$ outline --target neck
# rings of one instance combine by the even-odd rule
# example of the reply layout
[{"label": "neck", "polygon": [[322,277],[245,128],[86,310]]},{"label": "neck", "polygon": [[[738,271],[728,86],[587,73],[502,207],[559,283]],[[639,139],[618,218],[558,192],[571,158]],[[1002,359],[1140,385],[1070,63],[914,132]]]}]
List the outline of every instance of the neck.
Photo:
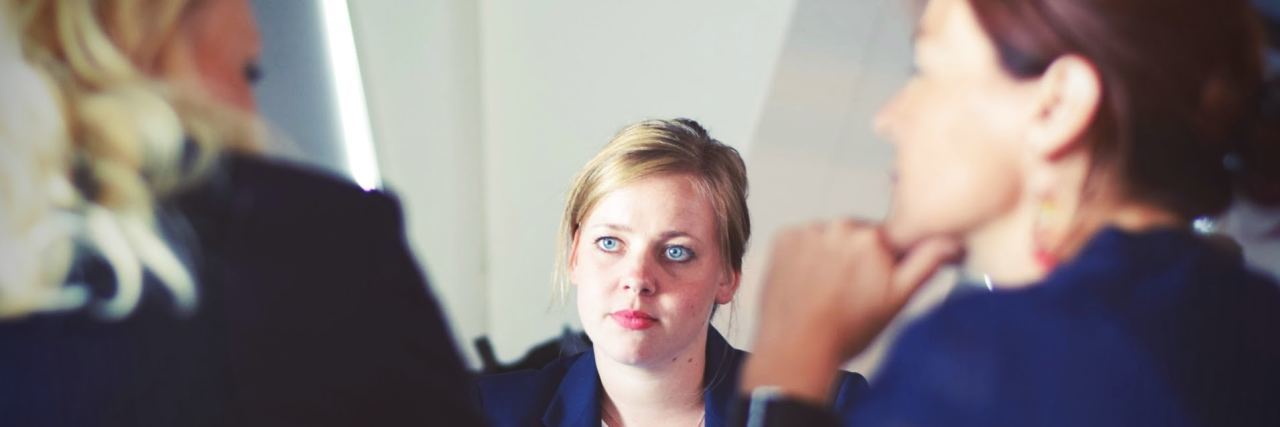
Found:
[{"label": "neck", "polygon": [[1093,235],[1105,227],[1114,227],[1127,232],[1143,232],[1160,228],[1190,227],[1185,221],[1169,211],[1142,204],[1128,203],[1126,204],[1112,204],[1103,208],[1093,208],[1088,212],[1082,213],[1074,229],[1058,247],[1059,256],[1063,259],[1074,257]]},{"label": "neck", "polygon": [[1043,277],[1045,273],[1036,261],[1034,254],[1035,247],[1032,230],[1035,225],[1037,212],[1034,203],[1021,203],[1007,215],[991,222],[965,237],[966,255],[963,267],[975,279],[982,279],[985,274],[993,283],[1003,287],[1018,287],[1033,283]]},{"label": "neck", "polygon": [[704,415],[703,388],[702,382],[705,364],[706,331],[702,336],[694,341],[696,344],[662,360],[642,365],[632,365],[620,363],[601,353],[597,346],[595,352],[597,367],[604,393],[601,413],[611,427],[619,427],[629,425],[697,425]]},{"label": "neck", "polygon": [[[1040,280],[1048,273],[1037,261],[1034,256],[1035,244],[1032,230],[1035,225],[1037,212],[1034,204],[1026,203],[1008,215],[988,224],[966,238],[966,258],[963,267],[976,279],[982,279],[986,274],[994,284],[1007,288],[1024,286]],[[1071,259],[1103,227],[1114,227],[1131,232],[1141,232],[1156,228],[1181,226],[1183,221],[1175,215],[1164,210],[1140,204],[1104,204],[1100,203],[1079,211],[1062,241],[1054,243],[1052,251],[1059,260]]]}]

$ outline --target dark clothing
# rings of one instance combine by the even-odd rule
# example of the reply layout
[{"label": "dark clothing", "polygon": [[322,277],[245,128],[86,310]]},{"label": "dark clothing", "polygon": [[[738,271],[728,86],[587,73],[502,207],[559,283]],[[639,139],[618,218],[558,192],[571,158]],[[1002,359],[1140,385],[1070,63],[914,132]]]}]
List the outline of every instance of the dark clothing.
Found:
[{"label": "dark clothing", "polygon": [[[1280,288],[1260,275],[1248,271],[1237,256],[1218,251],[1197,236],[1185,231],[1165,230],[1133,234],[1109,228],[1097,234],[1075,259],[1061,266],[1039,285],[1021,290],[974,293],[950,301],[912,327],[898,340],[872,390],[845,423],[855,426],[1280,426]],[[790,415],[774,414],[767,425],[785,425],[818,409],[789,406]]]},{"label": "dark clothing", "polygon": [[[514,372],[483,377],[479,382],[478,391],[481,406],[492,426],[566,426],[597,427],[601,425],[601,408],[602,390],[593,351],[588,350],[578,355],[562,358],[537,371]],[[708,333],[704,377],[705,427],[726,425],[729,406],[737,392],[739,369],[744,360],[745,352],[732,348],[713,327]],[[861,375],[842,371],[837,381],[838,387],[835,394],[835,407],[845,413],[866,392],[867,382]]]},{"label": "dark clothing", "polygon": [[[363,191],[345,181],[263,159],[228,156],[212,175],[193,188],[167,201],[167,233],[192,260],[199,290],[199,304],[193,315],[176,314],[167,291],[149,277],[139,307],[124,320],[104,321],[88,311],[36,315],[0,323],[0,424],[8,426],[337,426],[476,425],[481,422],[465,393],[470,383],[444,319],[406,245],[399,203],[385,193]],[[86,280],[100,297],[115,291],[109,266],[91,259],[77,264],[69,284]]]}]

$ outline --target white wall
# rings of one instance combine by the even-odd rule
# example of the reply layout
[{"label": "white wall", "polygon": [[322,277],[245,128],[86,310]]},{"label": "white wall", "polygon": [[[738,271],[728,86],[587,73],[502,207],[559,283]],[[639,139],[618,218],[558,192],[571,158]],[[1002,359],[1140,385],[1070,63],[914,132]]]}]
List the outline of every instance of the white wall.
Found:
[{"label": "white wall", "polygon": [[486,297],[484,247],[486,225],[483,219],[483,176],[481,172],[479,38],[476,2],[469,0],[404,1],[378,0],[350,2],[352,22],[361,64],[371,122],[384,183],[402,199],[411,244],[430,277],[433,288],[453,326],[461,348],[472,357],[470,339],[486,332],[488,323]]},{"label": "white wall", "polygon": [[253,86],[259,110],[275,131],[265,142],[265,149],[274,156],[285,158],[339,174],[348,174],[346,153],[343,146],[339,112],[335,106],[336,95],[333,90],[333,74],[330,70],[320,1],[286,2],[270,0],[253,0],[251,4],[261,29],[262,46],[260,67],[263,72],[261,80]]}]

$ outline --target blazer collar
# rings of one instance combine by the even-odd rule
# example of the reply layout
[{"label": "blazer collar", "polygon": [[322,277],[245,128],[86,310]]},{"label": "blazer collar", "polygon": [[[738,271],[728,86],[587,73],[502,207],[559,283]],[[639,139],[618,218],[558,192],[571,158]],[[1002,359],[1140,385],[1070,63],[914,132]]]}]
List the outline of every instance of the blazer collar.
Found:
[{"label": "blazer collar", "polygon": [[[571,363],[542,417],[543,425],[557,427],[596,427],[600,425],[602,392],[593,350],[588,350]],[[739,351],[731,347],[721,334],[713,328],[709,328],[707,341],[704,377],[705,425],[723,425],[727,419],[727,406],[735,394],[741,355]]]},{"label": "blazer collar", "polygon": [[570,426],[593,427],[600,426],[600,418],[601,387],[593,350],[589,349],[572,362],[558,386],[554,395],[542,417],[542,422],[544,426],[566,427]]},{"label": "blazer collar", "polygon": [[704,386],[705,426],[719,426],[727,423],[729,405],[737,394],[739,368],[742,360],[742,352],[731,347],[724,337],[713,328],[709,328],[706,353],[706,363],[703,382]]}]

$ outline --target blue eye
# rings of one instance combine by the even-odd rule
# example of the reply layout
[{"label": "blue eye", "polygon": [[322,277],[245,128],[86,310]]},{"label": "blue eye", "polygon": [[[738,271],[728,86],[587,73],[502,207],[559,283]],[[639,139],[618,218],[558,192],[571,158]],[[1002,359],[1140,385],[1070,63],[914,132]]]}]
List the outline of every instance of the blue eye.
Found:
[{"label": "blue eye", "polygon": [[620,246],[619,240],[613,237],[603,237],[596,239],[596,246],[602,250],[608,252],[614,252],[618,250]]},{"label": "blue eye", "polygon": [[683,262],[691,259],[693,254],[692,251],[685,247],[681,246],[668,246],[665,251],[665,256],[672,261]]}]

